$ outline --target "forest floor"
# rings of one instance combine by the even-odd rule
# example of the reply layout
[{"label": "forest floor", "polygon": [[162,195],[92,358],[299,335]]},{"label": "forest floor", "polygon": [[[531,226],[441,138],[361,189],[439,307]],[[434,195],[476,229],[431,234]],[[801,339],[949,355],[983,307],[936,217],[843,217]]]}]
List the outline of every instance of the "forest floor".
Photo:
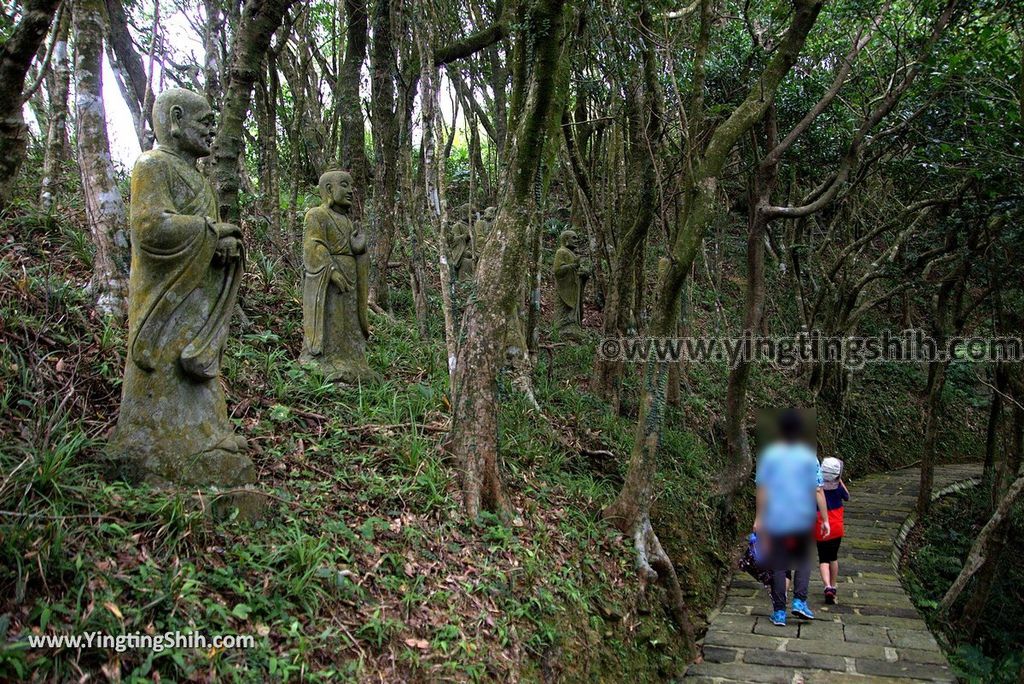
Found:
[{"label": "forest floor", "polygon": [[[0,247],[0,628],[0,678],[77,679],[87,674],[115,680],[333,678],[367,681],[486,680],[643,681],[671,679],[685,670],[684,645],[656,590],[644,593],[636,576],[631,545],[599,518],[620,487],[633,432],[635,378],[627,377],[623,417],[586,390],[596,339],[580,346],[550,345],[538,357],[534,389],[545,414],[539,415],[504,381],[499,389],[503,465],[508,491],[523,524],[509,527],[488,516],[469,524],[459,511],[456,473],[443,448],[449,410],[440,317],[431,318],[430,340],[419,340],[407,290],[395,272],[393,315],[373,317],[370,363],[388,378],[379,388],[342,388],[296,364],[301,340],[300,285],[293,258],[260,249],[267,239],[256,230],[241,302],[248,322],[235,324],[223,366],[229,413],[252,447],[261,488],[271,496],[270,514],[257,522],[211,519],[188,491],[175,494],[104,481],[96,462],[116,417],[124,357],[123,328],[93,314],[87,289],[92,257],[82,209],[71,205],[45,217],[22,205],[3,219]],[[668,408],[653,523],[677,568],[698,627],[717,601],[736,541],[711,497],[720,463],[725,368],[695,365],[686,374],[682,405]],[[892,372],[868,369],[850,395],[849,418],[859,429],[825,426],[824,438],[856,474],[906,464],[915,459],[917,438],[906,426],[919,425],[921,372],[908,366]],[[160,633],[174,631],[257,635],[253,650],[111,651],[97,648],[29,649],[29,634]],[[694,334],[730,330],[720,298],[739,301],[743,280],[726,271],[718,288],[693,287]],[[778,371],[755,369],[751,404],[762,407],[810,400],[797,379]],[[940,446],[951,459],[977,450],[976,414],[968,409],[954,416]]]},{"label": "forest floor", "polygon": [[[771,604],[764,586],[741,573],[732,579],[724,606],[713,620],[702,644],[704,662],[690,667],[686,679],[696,682],[736,681],[741,682],[886,682],[898,679],[954,682],[954,673],[922,618],[903,589],[894,563],[893,542],[915,505],[919,470],[910,468],[870,476],[850,482],[851,498],[846,510],[845,533],[839,559],[840,579],[837,605],[825,605],[816,562],[812,564],[809,604],[815,613],[815,620],[803,620],[789,615],[787,626],[776,626],[770,623]],[[937,489],[980,475],[980,465],[943,465],[936,470]]]}]

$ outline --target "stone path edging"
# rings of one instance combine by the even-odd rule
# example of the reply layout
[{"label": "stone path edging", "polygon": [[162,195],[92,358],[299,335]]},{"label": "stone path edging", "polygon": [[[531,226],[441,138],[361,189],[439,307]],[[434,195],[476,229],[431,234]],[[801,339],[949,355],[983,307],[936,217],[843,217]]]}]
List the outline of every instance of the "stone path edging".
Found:
[{"label": "stone path edging", "polygon": [[[810,606],[817,613],[815,621],[799,620],[791,615],[785,628],[770,624],[771,605],[764,587],[744,574],[736,574],[730,583],[724,604],[713,618],[702,644],[704,661],[690,666],[685,675],[688,681],[721,684],[729,682],[831,683],[835,682],[876,683],[919,681],[955,682],[955,678],[942,651],[902,587],[894,561],[899,561],[900,549],[911,527],[919,476],[918,469],[906,469],[870,476],[850,484],[851,498],[846,510],[845,536],[840,552],[840,575],[838,605],[824,606],[821,582],[816,563],[812,563]],[[980,464],[939,466],[936,470],[936,498],[973,485],[980,473]]]},{"label": "stone path edging", "polygon": [[[908,516],[894,540],[894,547],[891,556],[891,561],[895,570],[899,573],[902,558],[907,538],[917,523],[916,511]],[[955,482],[934,492],[931,498],[933,502],[942,497],[979,485],[981,481],[981,477],[971,477],[967,479]]]}]

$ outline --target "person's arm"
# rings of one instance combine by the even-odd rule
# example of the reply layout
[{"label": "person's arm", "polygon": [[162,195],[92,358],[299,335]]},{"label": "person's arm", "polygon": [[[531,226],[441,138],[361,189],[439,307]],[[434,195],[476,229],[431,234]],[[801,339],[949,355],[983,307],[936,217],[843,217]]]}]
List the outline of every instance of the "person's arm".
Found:
[{"label": "person's arm", "polygon": [[830,533],[830,528],[827,505],[824,492],[822,488],[818,487],[816,490],[816,499],[818,511],[820,513],[822,521],[821,529],[823,537],[828,537]]},{"label": "person's arm", "polygon": [[767,494],[765,488],[762,486],[758,486],[756,490],[756,510],[753,528],[754,532],[760,534],[761,532],[761,520]]},{"label": "person's arm", "polygon": [[849,501],[850,497],[849,491],[847,487],[841,477],[839,480],[839,484],[841,491],[841,496],[844,501]]}]

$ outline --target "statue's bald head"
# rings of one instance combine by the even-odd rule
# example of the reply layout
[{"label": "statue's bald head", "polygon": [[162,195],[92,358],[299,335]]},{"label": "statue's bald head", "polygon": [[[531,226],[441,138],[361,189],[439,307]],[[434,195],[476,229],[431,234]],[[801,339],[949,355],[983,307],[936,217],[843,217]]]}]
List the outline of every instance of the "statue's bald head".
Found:
[{"label": "statue's bald head", "polygon": [[347,171],[339,170],[331,170],[322,174],[319,179],[319,191],[324,204],[339,210],[346,210],[352,205],[353,191],[352,177]]},{"label": "statue's bald head", "polygon": [[577,244],[577,233],[572,230],[564,230],[560,235],[560,245],[572,249]]},{"label": "statue's bald head", "polygon": [[194,92],[180,88],[172,88],[162,92],[155,98],[153,106],[153,126],[156,139],[162,146],[178,150],[197,157],[209,155],[214,129],[214,119],[213,112],[205,97]]}]

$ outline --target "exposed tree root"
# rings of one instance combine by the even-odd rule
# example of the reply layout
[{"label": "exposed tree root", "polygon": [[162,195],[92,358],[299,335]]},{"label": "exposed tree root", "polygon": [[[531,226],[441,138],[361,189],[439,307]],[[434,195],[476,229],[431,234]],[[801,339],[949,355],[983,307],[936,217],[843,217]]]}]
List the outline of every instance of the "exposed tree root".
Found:
[{"label": "exposed tree root", "polygon": [[693,627],[674,565],[662,546],[650,522],[649,516],[645,515],[636,525],[632,533],[635,549],[637,554],[636,565],[645,586],[650,582],[659,582],[667,593],[667,606],[677,624],[683,633],[691,659],[695,654],[695,641]]}]

